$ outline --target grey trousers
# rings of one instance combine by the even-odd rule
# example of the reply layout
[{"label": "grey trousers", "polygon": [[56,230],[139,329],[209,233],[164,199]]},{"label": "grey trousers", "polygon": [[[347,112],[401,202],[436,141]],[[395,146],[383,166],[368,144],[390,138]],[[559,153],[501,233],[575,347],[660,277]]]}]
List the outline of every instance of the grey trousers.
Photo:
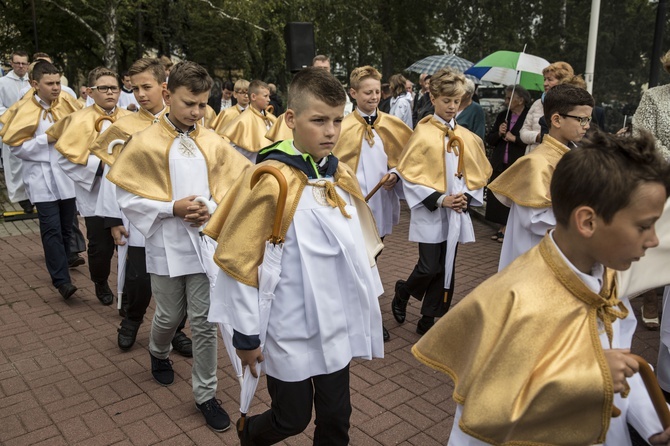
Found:
[{"label": "grey trousers", "polygon": [[172,278],[151,273],[151,285],[156,307],[152,323],[149,348],[151,354],[160,359],[166,359],[171,349],[171,342],[178,327],[185,314],[188,313],[193,343],[193,355],[192,378],[193,392],[196,403],[201,404],[215,396],[217,385],[217,331],[216,326],[207,321],[210,302],[210,290],[209,281],[205,273]]}]

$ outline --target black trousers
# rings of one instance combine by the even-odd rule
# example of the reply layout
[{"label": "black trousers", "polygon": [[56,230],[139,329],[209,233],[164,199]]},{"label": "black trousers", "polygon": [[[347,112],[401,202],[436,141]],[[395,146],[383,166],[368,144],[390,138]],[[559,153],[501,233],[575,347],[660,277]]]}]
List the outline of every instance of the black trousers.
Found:
[{"label": "black trousers", "polygon": [[127,301],[128,305],[126,313],[128,319],[138,322],[142,321],[150,302],[152,294],[150,276],[146,270],[146,252],[144,247],[139,247],[129,246],[126,262],[126,270],[125,281],[123,291],[124,297]]},{"label": "black trousers", "polygon": [[109,277],[111,260],[114,254],[115,246],[110,227],[105,229],[104,218],[95,216],[93,217],[85,217],[85,221],[87,230],[88,248],[88,263],[91,280],[95,283],[106,283]]},{"label": "black trousers", "polygon": [[448,311],[453,295],[455,271],[455,261],[450,285],[445,294],[444,282],[445,278],[446,241],[437,244],[419,243],[419,260],[406,282],[406,288],[412,296],[422,302],[421,314],[430,317],[441,317]]},{"label": "black trousers", "polygon": [[70,243],[70,255],[77,254],[86,251],[86,241],[79,227],[79,222],[76,211],[75,212],[72,229],[72,235]]},{"label": "black trousers", "polygon": [[45,256],[46,266],[55,287],[71,282],[68,266],[68,259],[70,251],[70,244],[76,207],[75,198],[70,199],[35,203],[38,214],[41,238]]},{"label": "black trousers", "polygon": [[339,371],[324,375],[315,376],[300,382],[284,382],[267,375],[267,387],[272,400],[270,409],[262,414],[251,417],[247,420],[251,442],[256,446],[272,445],[304,431],[310,423],[313,405],[316,412],[313,446],[343,446],[349,444],[349,434],[351,409],[349,379],[349,365]]}]

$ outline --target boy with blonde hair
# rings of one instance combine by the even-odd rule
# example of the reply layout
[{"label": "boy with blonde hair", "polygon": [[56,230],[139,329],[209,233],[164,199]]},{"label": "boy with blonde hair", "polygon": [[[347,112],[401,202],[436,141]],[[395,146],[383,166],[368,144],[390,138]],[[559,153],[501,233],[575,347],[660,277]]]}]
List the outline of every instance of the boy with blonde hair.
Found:
[{"label": "boy with blonde hair", "polygon": [[228,139],[235,148],[253,163],[255,163],[258,152],[263,148],[273,143],[265,136],[277,119],[274,115],[266,111],[270,101],[269,97],[270,93],[269,88],[266,83],[258,80],[253,80],[249,86],[249,97],[250,101],[249,106],[244,112],[226,127],[222,134],[223,137]]},{"label": "boy with blonde hair", "polygon": [[[313,407],[316,412],[314,444],[348,445],[351,408],[349,381],[349,363],[355,356],[369,359],[383,356],[382,328],[378,297],[383,291],[373,258],[382,247],[369,209],[365,204],[353,171],[330,153],[339,136],[346,95],[336,78],[324,69],[309,67],[297,73],[290,86],[286,122],[293,131],[294,139],[280,142],[260,151],[258,165],[241,178],[222,206],[233,205],[229,213],[216,213],[205,232],[219,240],[215,260],[220,268],[209,320],[231,324],[234,330],[233,343],[244,367],[249,365],[254,376],[259,361],[266,373],[272,408],[262,414],[246,418],[243,429],[238,431],[243,446],[275,444],[303,431],[311,422]],[[248,185],[253,172],[266,166],[276,168],[286,180],[288,191],[283,214],[282,235],[285,239],[281,261],[281,273],[269,315],[264,348],[260,349],[260,326],[258,268],[262,261],[265,241],[270,233],[277,204],[278,181],[268,175],[263,176],[252,190]]]},{"label": "boy with blonde hair", "polygon": [[84,218],[87,230],[88,248],[88,262],[91,281],[95,284],[95,295],[103,305],[111,305],[114,297],[108,283],[111,262],[114,252],[114,241],[109,227],[105,227],[104,218],[96,213],[101,188],[104,165],[99,158],[89,150],[98,136],[119,118],[132,113],[118,106],[120,88],[117,74],[105,67],[97,67],[89,72],[87,83],[88,96],[95,101],[93,105],[71,114],[54,124],[47,132],[50,141],[55,143],[55,148],[60,154],[58,160],[60,167],[74,183],[78,212]]},{"label": "boy with blonde hair", "polygon": [[249,88],[250,82],[244,79],[240,79],[235,82],[234,87],[233,96],[237,102],[235,105],[225,109],[220,112],[212,123],[212,129],[221,135],[227,126],[241,114],[249,105]]},{"label": "boy with blonde hair", "polygon": [[[458,404],[448,445],[484,446],[489,444],[558,445],[592,445],[631,446],[628,422],[652,445],[667,445],[670,441],[670,429],[663,429],[639,374],[637,362],[628,355],[637,322],[628,299],[622,294],[614,272],[626,270],[659,242],[655,229],[670,190],[670,173],[667,162],[657,154],[652,137],[620,138],[599,133],[577,150],[566,153],[557,164],[550,188],[557,228],[547,233],[539,244],[515,260],[505,269],[481,284],[442,319],[411,349],[418,360],[452,377],[455,383],[453,399]],[[621,413],[613,418],[613,406]]]},{"label": "boy with blonde hair", "polygon": [[483,142],[477,135],[458,125],[454,119],[465,91],[465,78],[461,73],[443,68],[432,76],[430,86],[431,100],[435,107],[435,114],[422,119],[417,125],[401,156],[397,169],[403,182],[403,191],[411,211],[409,241],[419,242],[419,260],[407,281],[399,280],[396,284],[392,310],[396,321],[403,324],[410,295],[423,302],[421,310],[422,317],[417,324],[416,332],[422,335],[432,327],[436,318],[444,315],[449,309],[454,291],[455,260],[458,243],[475,242],[474,231],[468,210],[469,205],[483,205],[483,190],[493,170],[485,154]]}]

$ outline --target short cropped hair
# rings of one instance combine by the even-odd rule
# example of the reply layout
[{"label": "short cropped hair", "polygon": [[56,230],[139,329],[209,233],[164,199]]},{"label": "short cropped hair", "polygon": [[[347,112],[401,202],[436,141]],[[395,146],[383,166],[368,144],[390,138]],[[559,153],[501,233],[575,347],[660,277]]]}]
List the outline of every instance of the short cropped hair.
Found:
[{"label": "short cropped hair", "polygon": [[150,58],[143,58],[136,61],[132,64],[128,71],[128,76],[133,76],[141,73],[148,72],[159,84],[163,84],[166,78],[164,66],[158,58]]},{"label": "short cropped hair", "polygon": [[670,51],[668,51],[662,56],[660,60],[663,66],[664,70],[668,73],[670,73]]},{"label": "short cropped hair", "polygon": [[575,87],[587,90],[587,86],[585,81],[583,77],[580,75],[575,75],[573,76],[569,76],[560,81],[561,84],[566,84],[571,85]]},{"label": "short cropped hair", "polygon": [[51,74],[56,74],[60,75],[60,71],[51,63],[45,60],[40,60],[35,63],[32,72],[32,79],[38,82],[41,80],[44,75]]},{"label": "short cropped hair", "polygon": [[595,103],[593,98],[590,93],[584,89],[566,84],[559,84],[552,88],[546,93],[544,103],[544,115],[547,123],[549,124],[551,120],[551,116],[555,114],[569,114],[575,107],[582,106],[587,106],[594,107]]},{"label": "short cropped hair", "polygon": [[430,88],[429,90],[434,99],[443,96],[447,96],[451,97],[458,96],[462,96],[465,92],[465,77],[461,72],[448,68],[443,68],[432,75],[430,82]]},{"label": "short cropped hair", "polygon": [[23,50],[17,50],[13,51],[10,57],[10,59],[13,63],[14,56],[23,57],[29,58],[27,57],[29,57],[27,52]]},{"label": "short cropped hair", "polygon": [[263,89],[270,90],[268,84],[260,80],[254,80],[249,84],[248,89],[248,91],[249,95],[254,94],[258,94]]},{"label": "short cropped hair", "polygon": [[308,67],[299,71],[294,77],[289,87],[288,96],[288,108],[292,109],[295,114],[299,114],[306,108],[308,99],[312,98],[323,102],[332,107],[343,106],[346,101],[346,95],[342,86],[338,80],[328,71],[317,67]]},{"label": "short cropped hair", "polygon": [[93,87],[98,79],[104,76],[109,76],[113,77],[118,81],[118,77],[117,73],[103,66],[98,66],[89,72],[87,79],[88,86]]},{"label": "short cropped hair", "polygon": [[234,86],[232,82],[228,80],[227,80],[223,82],[222,86],[222,90],[234,91]]},{"label": "short cropped hair", "polygon": [[52,60],[48,53],[42,52],[35,52],[32,57],[33,61],[35,61],[41,59],[46,59],[50,61]]},{"label": "short cropped hair", "polygon": [[235,82],[234,87],[234,91],[238,93],[248,92],[250,84],[251,83],[247,80],[243,79],[239,79]]},{"label": "short cropped hair", "polygon": [[317,55],[313,58],[312,63],[312,67],[317,61],[320,62],[330,62],[330,60],[329,56],[323,55]]},{"label": "short cropped hair", "polygon": [[522,98],[526,107],[528,107],[531,103],[531,95],[523,86],[519,85],[510,85],[505,88],[505,92],[511,93],[513,90],[515,96]]},{"label": "short cropped hair", "polygon": [[549,74],[553,74],[556,79],[560,81],[566,78],[574,75],[574,71],[572,67],[568,62],[559,61],[551,64],[543,69],[543,75],[546,76]]},{"label": "short cropped hair", "polygon": [[371,78],[378,81],[381,81],[381,75],[379,71],[375,68],[369,65],[355,68],[352,72],[350,76],[350,87],[354,89],[354,90],[358,90],[361,82],[367,78]]},{"label": "short cropped hair", "polygon": [[641,131],[639,136],[631,137],[617,137],[597,130],[590,135],[588,139],[584,139],[579,149],[569,151],[562,157],[553,174],[550,186],[553,211],[558,224],[567,226],[573,210],[580,206],[589,206],[609,225],[616,213],[629,205],[632,194],[639,185],[650,182],[661,183],[666,191],[666,197],[670,191],[670,171],[668,163],[655,147],[655,141],[652,135],[645,131]]},{"label": "short cropped hair", "polygon": [[406,93],[406,89],[405,86],[406,82],[406,78],[401,74],[394,74],[389,79],[390,89],[393,97],[395,98],[400,96]]},{"label": "short cropped hair", "polygon": [[167,89],[173,93],[180,87],[186,87],[191,93],[198,94],[207,92],[209,93],[213,85],[213,81],[206,70],[200,65],[194,62],[188,61],[175,64],[171,69],[167,85]]}]

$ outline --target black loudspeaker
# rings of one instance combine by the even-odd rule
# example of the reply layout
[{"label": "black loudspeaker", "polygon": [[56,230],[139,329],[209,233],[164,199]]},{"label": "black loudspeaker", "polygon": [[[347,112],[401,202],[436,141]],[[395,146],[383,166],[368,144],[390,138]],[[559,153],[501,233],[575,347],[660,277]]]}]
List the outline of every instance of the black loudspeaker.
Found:
[{"label": "black loudspeaker", "polygon": [[307,66],[311,66],[315,53],[314,29],[312,23],[308,22],[288,22],[285,27],[284,34],[287,51],[287,63],[288,69],[292,72],[296,72]]}]

